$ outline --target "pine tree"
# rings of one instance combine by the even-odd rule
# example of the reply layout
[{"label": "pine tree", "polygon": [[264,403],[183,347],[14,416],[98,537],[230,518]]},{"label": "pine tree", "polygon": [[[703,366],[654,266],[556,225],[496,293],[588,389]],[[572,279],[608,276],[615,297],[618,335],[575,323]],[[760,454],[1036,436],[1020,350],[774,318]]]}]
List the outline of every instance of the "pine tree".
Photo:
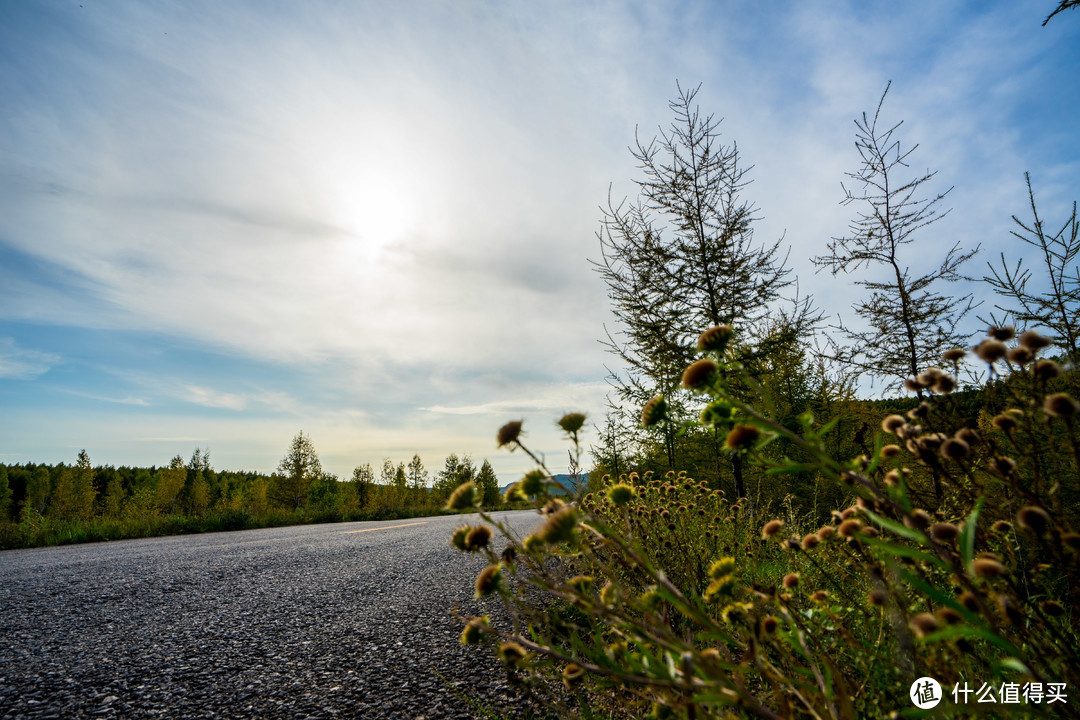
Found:
[{"label": "pine tree", "polygon": [[305,505],[311,483],[322,474],[321,464],[311,439],[301,431],[293,439],[285,456],[280,463],[275,476],[274,499],[279,503],[291,509],[299,509]]},{"label": "pine tree", "polygon": [[371,487],[374,482],[374,472],[370,463],[361,466],[357,466],[353,471],[352,480],[355,490],[357,499],[358,509],[362,511],[366,506],[370,500],[370,495]]},{"label": "pine tree", "polygon": [[497,505],[500,500],[500,495],[498,479],[489,461],[485,459],[476,477],[476,484],[483,494],[482,505],[489,506]]},{"label": "pine tree", "polygon": [[94,504],[98,493],[95,484],[95,475],[87,451],[84,449],[79,452],[76,465],[73,472],[74,517],[81,520],[88,520],[93,516]]},{"label": "pine tree", "polygon": [[408,466],[408,475],[410,487],[416,504],[422,504],[427,489],[428,471],[426,470],[418,453],[416,453]]}]

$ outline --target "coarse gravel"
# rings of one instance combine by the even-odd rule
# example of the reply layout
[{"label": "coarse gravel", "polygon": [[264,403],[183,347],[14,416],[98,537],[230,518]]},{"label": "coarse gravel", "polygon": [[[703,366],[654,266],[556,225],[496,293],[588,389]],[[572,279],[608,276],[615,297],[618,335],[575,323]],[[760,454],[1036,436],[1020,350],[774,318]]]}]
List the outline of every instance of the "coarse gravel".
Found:
[{"label": "coarse gravel", "polygon": [[[496,600],[473,601],[473,582],[486,560],[451,549],[447,539],[460,518],[436,518],[291,527],[0,552],[0,719],[41,718],[351,718],[432,720],[522,716],[524,704],[506,684],[506,675],[488,649],[459,645],[460,623],[451,614],[455,604],[463,615],[497,611]],[[498,514],[524,535],[539,521],[533,512]]]}]

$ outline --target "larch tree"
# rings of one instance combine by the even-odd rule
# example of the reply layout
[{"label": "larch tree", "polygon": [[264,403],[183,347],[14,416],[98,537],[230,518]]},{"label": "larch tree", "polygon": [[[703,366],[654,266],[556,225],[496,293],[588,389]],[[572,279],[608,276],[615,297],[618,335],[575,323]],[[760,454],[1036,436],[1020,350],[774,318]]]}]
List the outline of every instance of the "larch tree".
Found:
[{"label": "larch tree", "polygon": [[306,503],[308,492],[312,482],[321,476],[322,472],[321,464],[311,439],[301,431],[293,439],[285,456],[278,466],[274,494],[278,502],[293,509],[299,509]]},{"label": "larch tree", "polygon": [[924,243],[916,253],[912,247],[917,237],[925,237],[925,230],[949,212],[940,208],[949,190],[924,196],[927,187],[936,172],[908,174],[909,162],[917,144],[906,149],[895,135],[901,124],[882,124],[882,110],[888,90],[887,86],[872,117],[865,113],[856,122],[856,146],[862,162],[857,171],[846,174],[854,183],[854,189],[845,188],[844,203],[860,208],[849,227],[850,234],[830,240],[827,254],[813,258],[814,263],[836,275],[863,271],[863,276],[853,282],[868,292],[852,308],[865,327],[854,327],[841,321],[832,327],[844,340],[832,343],[832,354],[875,379],[898,385],[940,362],[942,351],[965,344],[969,336],[960,325],[973,307],[971,295],[955,296],[944,293],[940,286],[966,280],[960,269],[979,249],[964,250],[957,241],[927,269],[914,273],[908,264],[917,258],[924,264],[932,254]]}]

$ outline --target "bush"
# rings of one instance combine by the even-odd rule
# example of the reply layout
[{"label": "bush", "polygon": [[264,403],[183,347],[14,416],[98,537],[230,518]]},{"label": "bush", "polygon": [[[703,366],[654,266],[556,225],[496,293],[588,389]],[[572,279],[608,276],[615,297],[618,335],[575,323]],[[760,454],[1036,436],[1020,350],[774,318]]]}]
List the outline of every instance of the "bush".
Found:
[{"label": "bush", "polygon": [[[574,506],[552,498],[553,479],[543,466],[535,506],[545,519],[533,534],[520,540],[485,512],[481,521],[503,534],[508,548],[499,556],[490,542],[468,545],[469,532],[458,533],[460,549],[485,554],[490,564],[477,580],[477,595],[497,594],[511,611],[507,623],[471,618],[462,641],[489,643],[506,664],[513,679],[567,715],[589,716],[601,709],[612,717],[685,717],[840,718],[917,711],[906,697],[915,680],[926,675],[940,681],[945,695],[941,711],[965,716],[987,708],[973,697],[953,703],[952,689],[992,690],[997,714],[1079,716],[1076,704],[1001,703],[1001,696],[1038,682],[1047,694],[1080,684],[1079,587],[1071,581],[1080,558],[1076,375],[1038,356],[1043,342],[1028,335],[1012,348],[975,348],[992,372],[974,424],[969,407],[952,399],[961,351],[947,353],[953,374],[931,368],[906,384],[921,400],[906,414],[885,417],[871,455],[839,460],[826,452],[835,421],[820,427],[809,414],[802,415],[800,433],[787,429],[728,392],[729,383],[752,384],[737,365],[715,351],[709,355],[718,368],[697,385],[707,407],[703,423],[723,433],[727,450],[764,465],[776,484],[802,472],[841,489],[848,500],[823,527],[783,503],[774,508],[756,507],[746,498],[729,498],[680,473],[605,478],[605,487]],[[663,404],[655,401],[644,419],[657,422]],[[790,446],[790,455],[765,449]]]}]

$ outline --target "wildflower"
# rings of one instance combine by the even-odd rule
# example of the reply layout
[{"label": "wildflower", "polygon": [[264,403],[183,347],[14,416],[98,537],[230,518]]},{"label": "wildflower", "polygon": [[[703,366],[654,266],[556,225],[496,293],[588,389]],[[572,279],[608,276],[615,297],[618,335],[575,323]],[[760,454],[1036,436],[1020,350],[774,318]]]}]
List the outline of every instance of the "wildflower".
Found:
[{"label": "wildflower", "polygon": [[1003,342],[992,339],[984,340],[973,349],[978,357],[985,362],[991,365],[1005,357],[1007,352],[1007,348]]},{"label": "wildflower", "polygon": [[498,655],[503,662],[510,666],[517,666],[527,658],[527,653],[523,647],[518,643],[514,641],[507,641],[500,644],[498,648]]},{"label": "wildflower", "polygon": [[1006,570],[1005,566],[995,559],[989,558],[979,558],[973,561],[973,569],[974,573],[977,577],[988,578],[998,577],[1004,574]]},{"label": "wildflower", "polygon": [[717,579],[734,571],[736,567],[736,561],[731,557],[724,557],[713,563],[709,570],[709,576],[713,579]]},{"label": "wildflower", "polygon": [[1044,509],[1034,506],[1027,506],[1018,511],[1016,518],[1017,523],[1020,527],[1030,531],[1039,536],[1044,535],[1051,524],[1051,518]]},{"label": "wildflower", "polygon": [[488,619],[486,616],[482,618],[474,618],[469,621],[464,628],[460,637],[460,641],[462,645],[476,645],[481,641],[484,633],[488,625]]},{"label": "wildflower", "polygon": [[1020,335],[1019,340],[1020,345],[1030,350],[1035,351],[1048,347],[1052,343],[1051,339],[1041,335],[1033,330],[1028,330]]},{"label": "wildflower", "polygon": [[559,427],[569,434],[573,434],[579,431],[582,427],[586,419],[586,415],[582,413],[566,413],[558,422]]},{"label": "wildflower", "polygon": [[909,624],[918,637],[924,637],[939,629],[939,625],[936,618],[932,615],[928,613],[920,613],[910,619]]},{"label": "wildflower", "polygon": [[683,387],[692,390],[701,390],[708,386],[714,379],[718,370],[716,362],[709,358],[702,358],[691,364],[684,372],[681,383]]},{"label": "wildflower", "polygon": [[636,493],[633,487],[627,484],[620,483],[612,486],[608,491],[607,495],[611,502],[617,506],[623,506],[632,500]]},{"label": "wildflower", "polygon": [[478,505],[480,498],[476,486],[471,480],[462,484],[453,491],[446,505],[446,509],[453,510],[461,510]]},{"label": "wildflower", "polygon": [[1080,404],[1067,393],[1056,393],[1046,397],[1043,408],[1044,412],[1048,415],[1066,420],[1070,420],[1080,412]]},{"label": "wildflower", "polygon": [[930,529],[931,534],[937,541],[948,543],[953,541],[959,536],[960,532],[959,528],[954,524],[946,522],[940,522],[934,524]]},{"label": "wildflower", "polygon": [[646,427],[653,426],[666,419],[667,411],[667,405],[663,395],[658,395],[647,402],[643,408],[641,417],[642,425]]},{"label": "wildflower", "polygon": [[698,340],[697,347],[700,352],[713,352],[722,353],[726,347],[733,335],[733,330],[727,325],[718,325],[708,329],[701,334]]},{"label": "wildflower", "polygon": [[567,506],[549,516],[544,524],[537,532],[537,536],[546,543],[553,545],[569,541],[573,537],[573,533],[578,521],[577,511],[571,506]]},{"label": "wildflower", "polygon": [[762,535],[763,539],[767,539],[777,534],[783,526],[783,521],[773,519],[765,524],[762,529]]},{"label": "wildflower", "polygon": [[506,445],[517,442],[522,432],[522,421],[510,421],[503,425],[499,430],[497,434],[497,446],[501,448]]},{"label": "wildflower", "polygon": [[751,447],[756,443],[760,436],[760,430],[755,426],[744,424],[737,424],[728,434],[725,441],[725,446],[729,449],[735,451],[745,450]]},{"label": "wildflower", "polygon": [[908,423],[902,416],[893,414],[888,416],[883,420],[882,427],[885,431],[894,434],[898,434],[898,431]]},{"label": "wildflower", "polygon": [[487,566],[478,576],[475,583],[476,599],[490,594],[496,590],[502,578],[501,571],[501,564],[498,563]]},{"label": "wildflower", "polygon": [[491,529],[485,525],[480,525],[470,529],[466,535],[464,541],[465,549],[469,551],[476,551],[488,546],[492,535]]}]

